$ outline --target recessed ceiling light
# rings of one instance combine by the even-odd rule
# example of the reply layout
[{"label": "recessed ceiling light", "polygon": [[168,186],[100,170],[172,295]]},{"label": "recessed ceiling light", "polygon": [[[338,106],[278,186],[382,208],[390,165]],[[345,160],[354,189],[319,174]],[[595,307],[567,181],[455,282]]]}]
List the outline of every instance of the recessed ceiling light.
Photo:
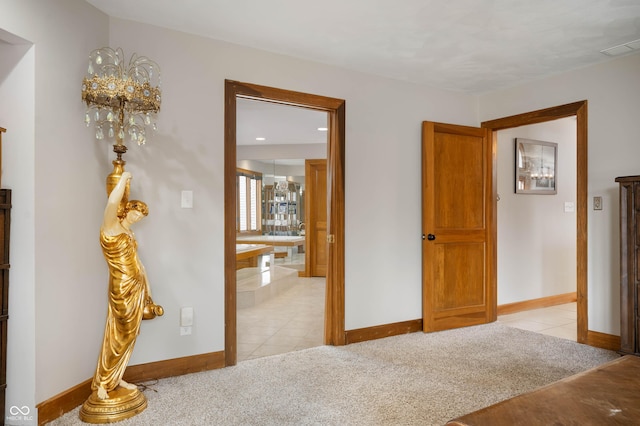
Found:
[{"label": "recessed ceiling light", "polygon": [[325,127],[320,127],[316,130],[321,131],[326,131],[329,129]]},{"label": "recessed ceiling light", "polygon": [[632,52],[632,51],[640,49],[640,39],[639,39],[608,48],[600,51],[602,53],[608,56],[617,56]]},{"label": "recessed ceiling light", "polygon": [[264,137],[256,137],[256,140],[259,141],[264,141],[267,139]]}]

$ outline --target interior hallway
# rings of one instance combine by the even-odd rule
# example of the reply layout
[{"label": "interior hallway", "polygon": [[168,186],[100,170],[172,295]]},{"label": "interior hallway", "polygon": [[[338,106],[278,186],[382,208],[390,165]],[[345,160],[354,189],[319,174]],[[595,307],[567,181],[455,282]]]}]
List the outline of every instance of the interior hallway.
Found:
[{"label": "interior hallway", "polygon": [[[262,274],[269,274],[280,287],[276,294],[253,306],[244,307],[238,306],[237,314],[238,362],[251,359],[323,345],[325,278],[299,278],[297,274],[300,258],[296,258],[299,254],[288,260],[278,259],[272,271],[263,265],[260,275],[242,270],[238,272],[238,288],[241,292],[243,286],[256,287],[263,278],[246,279],[247,276],[262,277]],[[576,303],[560,305],[499,316],[497,321],[508,326],[523,329],[574,341],[577,341]]]},{"label": "interior hallway", "polygon": [[508,326],[536,332],[575,341],[577,341],[577,304],[574,302],[566,304],[520,312],[506,315],[502,315],[498,317],[498,321]]}]

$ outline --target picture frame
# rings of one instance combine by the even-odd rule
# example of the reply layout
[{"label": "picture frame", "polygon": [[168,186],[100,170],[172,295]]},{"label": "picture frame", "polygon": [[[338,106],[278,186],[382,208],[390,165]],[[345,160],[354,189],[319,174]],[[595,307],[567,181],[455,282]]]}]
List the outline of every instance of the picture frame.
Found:
[{"label": "picture frame", "polygon": [[515,138],[515,193],[520,194],[528,194],[551,195],[557,194],[557,185],[558,143],[521,138]]}]

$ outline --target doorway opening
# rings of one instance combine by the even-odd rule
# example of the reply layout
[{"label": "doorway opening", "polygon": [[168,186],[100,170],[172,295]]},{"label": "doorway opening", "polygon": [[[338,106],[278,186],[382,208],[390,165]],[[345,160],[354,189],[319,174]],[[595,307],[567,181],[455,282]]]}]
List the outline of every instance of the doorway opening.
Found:
[{"label": "doorway opening", "polygon": [[326,186],[327,200],[327,267],[325,292],[324,343],[332,345],[345,345],[344,304],[344,178],[345,104],[343,100],[227,80],[225,84],[225,228],[225,365],[235,365],[237,361],[237,305],[236,250],[237,186],[236,182],[237,166],[237,99],[250,99],[317,110],[326,112],[328,117],[327,146],[326,152],[327,172]]},{"label": "doorway opening", "polygon": [[576,117],[572,116],[548,122],[501,130],[497,134],[498,205],[497,281],[498,319],[507,325],[570,340],[577,341],[576,300],[576,218],[575,210],[576,188]]},{"label": "doorway opening", "polygon": [[[577,314],[577,341],[581,343],[590,344],[588,328],[588,300],[587,257],[588,231],[587,227],[588,191],[588,176],[587,169],[588,165],[587,138],[587,100],[577,102],[498,119],[481,123],[482,127],[490,129],[493,133],[493,141],[497,141],[497,131],[528,125],[547,122],[567,117],[576,117],[576,203],[575,207],[576,215],[576,276]],[[493,189],[493,199],[497,200],[498,195],[495,183]],[[497,225],[495,217],[492,222]]]},{"label": "doorway opening", "polygon": [[326,164],[327,142],[327,112],[251,99],[237,98],[237,158],[238,210],[236,270],[237,306],[237,362],[323,345],[324,339],[325,274],[318,271],[319,266],[326,272],[326,256],[313,256],[319,247],[326,253],[326,236],[317,235],[314,217],[319,206],[321,215],[326,218],[326,174],[317,180],[308,166],[315,163]]}]

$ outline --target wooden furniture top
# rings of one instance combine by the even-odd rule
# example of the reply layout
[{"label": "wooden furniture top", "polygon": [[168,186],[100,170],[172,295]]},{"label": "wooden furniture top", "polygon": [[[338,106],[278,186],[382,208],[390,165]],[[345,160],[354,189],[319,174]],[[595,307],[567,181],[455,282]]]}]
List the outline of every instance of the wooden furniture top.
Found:
[{"label": "wooden furniture top", "polygon": [[236,244],[236,259],[243,259],[263,254],[272,252],[274,247],[270,245],[256,244]]},{"label": "wooden furniture top", "polygon": [[636,175],[634,176],[624,176],[615,178],[615,182],[631,182],[640,180],[640,176]]},{"label": "wooden furniture top", "polygon": [[566,378],[543,387],[449,421],[446,426],[466,426],[473,425],[510,426],[519,424],[536,425],[639,424],[640,415],[640,357],[628,355],[589,370]]},{"label": "wooden furniture top", "polygon": [[238,235],[235,240],[240,243],[251,244],[267,244],[275,246],[297,246],[304,245],[305,241],[305,237],[297,236],[282,236],[260,235],[250,235],[242,236]]}]

